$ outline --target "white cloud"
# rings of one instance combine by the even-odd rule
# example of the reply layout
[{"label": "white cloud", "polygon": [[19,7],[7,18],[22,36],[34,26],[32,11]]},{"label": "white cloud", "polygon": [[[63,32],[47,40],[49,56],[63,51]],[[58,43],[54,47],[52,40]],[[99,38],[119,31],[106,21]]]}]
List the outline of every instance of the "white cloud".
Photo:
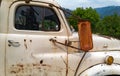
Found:
[{"label": "white cloud", "polygon": [[56,0],[61,6],[67,8],[71,9],[75,9],[77,7],[85,7],[83,8],[90,7],[96,8],[99,7],[111,6],[115,5],[116,6],[120,6],[120,0]]},{"label": "white cloud", "polygon": [[91,1],[89,0],[56,0],[61,6],[67,8],[71,9],[75,9],[77,7],[87,7],[91,5]]}]

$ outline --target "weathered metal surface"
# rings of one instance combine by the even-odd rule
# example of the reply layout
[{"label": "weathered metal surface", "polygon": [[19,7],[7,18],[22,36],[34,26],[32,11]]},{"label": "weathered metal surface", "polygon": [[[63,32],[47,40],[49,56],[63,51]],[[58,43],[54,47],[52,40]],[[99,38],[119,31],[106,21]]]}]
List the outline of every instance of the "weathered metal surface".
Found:
[{"label": "weathered metal surface", "polygon": [[[83,53],[72,52],[70,51],[69,53],[69,47],[68,50],[68,54],[67,51],[67,46],[65,51],[65,49],[62,45],[56,44],[51,43],[49,40],[45,41],[44,39],[49,39],[42,36],[35,36],[30,35],[26,37],[25,39],[26,35],[18,35],[14,34],[12,35],[8,35],[12,37],[10,38],[13,39],[16,41],[16,39],[18,39],[20,43],[21,41],[21,46],[19,50],[15,50],[18,48],[11,47],[7,47],[11,49],[8,49],[13,51],[7,51],[7,56],[9,64],[7,63],[8,67],[7,65],[8,74],[12,76],[19,75],[17,76],[22,76],[22,75],[26,76],[30,75],[32,76],[36,75],[47,76],[57,76],[55,75],[62,76],[73,76],[77,67],[78,64],[82,57]],[[77,73],[77,75],[85,70],[91,66],[103,63],[105,63],[105,57],[109,55],[114,57],[115,60],[114,63],[120,63],[119,58],[120,58],[118,54],[120,52],[118,51],[109,51],[103,52],[103,51],[101,52],[88,52],[85,56],[83,62],[82,62],[80,67]],[[43,42],[40,46],[37,40],[40,38],[43,38],[39,42],[43,41],[44,43]],[[49,50],[41,45],[43,45],[47,44],[46,46],[46,48],[49,43]],[[25,46],[24,47],[24,42],[26,42],[27,48],[27,50]],[[39,49],[36,49],[36,45],[37,47]],[[21,40],[19,39],[24,38]],[[26,41],[23,40],[26,39]],[[52,48],[55,47],[57,48]],[[15,37],[17,38],[14,38]]]},{"label": "weathered metal surface", "polygon": [[[42,64],[39,63],[39,64],[34,63],[32,64],[20,64],[12,65],[10,68],[10,73],[13,74],[20,76],[21,74],[24,75],[29,75],[33,76],[34,73],[39,73],[43,70],[50,70],[51,66],[52,65]],[[46,67],[47,67],[47,68],[46,69]]]},{"label": "weathered metal surface", "polygon": [[27,51],[28,46],[27,48],[27,46],[26,39],[24,39],[24,45]]},{"label": "weathered metal surface", "polygon": [[[5,26],[0,26],[0,52],[0,76],[73,76],[76,71],[77,66],[83,55],[83,51],[78,50],[68,47],[58,44],[53,44],[55,43],[49,41],[49,39],[54,38],[60,42],[65,43],[65,40],[69,40],[71,42],[71,46],[77,47],[80,48],[79,45],[78,35],[79,34],[75,33],[72,34],[68,28],[68,26],[63,26],[68,24],[67,23],[64,16],[62,11],[57,8],[53,7],[59,18],[61,23],[61,30],[57,32],[48,32],[20,30],[16,30],[14,27],[14,13],[17,5],[25,4],[23,1],[11,3],[15,0],[2,0],[1,7],[0,15],[1,15],[5,18],[0,17],[0,24]],[[112,67],[115,68],[117,63],[120,64],[120,41],[116,39],[105,37],[101,37],[97,35],[93,35],[94,48],[89,52],[86,54],[80,66],[76,75],[80,75],[82,72],[83,74],[82,75],[86,75],[90,76],[90,73],[88,73],[87,68],[88,70],[91,68],[91,72],[98,75],[104,74],[108,67]],[[114,60],[113,65],[108,66],[104,65],[105,70],[102,68],[100,68],[105,62],[105,57],[109,55],[113,56]],[[33,0],[36,2],[30,2],[32,6],[33,5],[39,5],[49,7],[48,3],[47,2],[51,3],[54,1],[42,0],[38,0],[43,2],[44,3],[37,2],[37,0]],[[8,44],[8,40],[13,40],[20,43],[20,47],[9,47]],[[111,69],[114,72],[109,72],[113,74],[118,74],[120,73],[117,68],[120,68],[120,67],[118,64],[116,69],[116,70]],[[1,35],[1,32],[8,33],[10,34]],[[95,71],[95,73],[91,67],[93,66],[94,68],[94,66],[96,67]],[[58,6],[60,6],[55,3],[52,3]],[[95,66],[97,64],[101,64],[98,66]],[[97,70],[98,67],[99,69]],[[106,74],[108,73],[107,71]]]},{"label": "weathered metal surface", "polygon": [[116,50],[120,50],[120,45],[119,47],[120,43],[120,40],[110,37],[106,36],[93,35],[93,44],[94,48],[90,51],[103,51]]},{"label": "weathered metal surface", "polygon": [[4,76],[5,74],[5,44],[6,34],[0,33],[0,76]]},{"label": "weathered metal surface", "polygon": [[112,66],[111,66],[104,64],[100,64],[96,65],[92,67],[89,68],[82,73],[78,75],[81,76],[100,76],[113,75],[120,75],[120,71],[119,73],[120,69],[120,68],[117,67],[120,67],[120,65],[116,64],[112,64]]},{"label": "weathered metal surface", "polygon": [[[97,71],[95,71],[91,70],[92,73],[99,72],[100,70],[100,69],[98,70],[96,69],[101,67],[97,67],[96,65],[101,64],[105,64],[105,65],[104,68],[105,69],[107,70],[107,68],[105,68],[107,66],[111,67],[114,65],[107,65],[105,62],[106,56],[108,56],[109,55],[114,57],[114,61],[113,64],[118,64],[117,68],[115,69],[120,68],[119,62],[120,64],[119,58],[120,58],[119,54],[120,52],[118,51],[113,51],[115,52],[111,51],[107,51],[109,52],[88,52],[84,58],[81,64],[77,73],[77,75],[81,74],[82,73],[86,70],[89,69],[87,70],[91,69],[89,68],[96,66],[96,68],[95,70]],[[77,53],[75,54],[69,54],[69,60],[68,61],[70,62],[67,62],[72,64],[69,64],[69,67],[73,69],[71,70],[76,70],[77,64],[78,66],[78,61],[82,60],[81,59],[82,54],[83,56],[82,52],[81,54]],[[69,72],[68,76],[74,76],[74,73],[71,72],[74,72],[69,70]],[[89,76],[89,74],[90,73],[84,73],[84,75],[82,76],[85,76],[85,74],[88,74],[88,75]],[[118,74],[119,72],[118,71],[114,70],[115,71],[117,72],[114,73]],[[100,72],[103,74],[105,73]],[[101,70],[103,69],[102,67]],[[86,71],[88,72],[90,71],[88,71]]]}]

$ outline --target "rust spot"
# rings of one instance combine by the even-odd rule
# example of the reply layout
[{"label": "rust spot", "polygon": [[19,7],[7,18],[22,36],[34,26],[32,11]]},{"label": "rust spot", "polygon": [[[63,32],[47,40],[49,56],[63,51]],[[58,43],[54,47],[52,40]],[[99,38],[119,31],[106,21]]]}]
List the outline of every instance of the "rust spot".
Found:
[{"label": "rust spot", "polygon": [[14,69],[9,73],[15,73],[13,74],[21,72],[22,68],[17,67],[13,67],[16,69]]},{"label": "rust spot", "polygon": [[41,65],[43,62],[43,60],[41,60],[40,63]]},{"label": "rust spot", "polygon": [[40,64],[34,64],[33,62],[33,66],[40,66]]},{"label": "rust spot", "polygon": [[36,66],[36,64],[33,64],[33,66]]},{"label": "rust spot", "polygon": [[37,67],[37,69],[41,69],[41,67]]},{"label": "rust spot", "polygon": [[24,45],[27,51],[27,49],[26,38],[25,40],[24,38]]},{"label": "rust spot", "polygon": [[51,65],[43,64],[41,65],[44,66],[51,67]]},{"label": "rust spot", "polygon": [[26,42],[26,39],[24,39],[24,42]]},{"label": "rust spot", "polygon": [[9,47],[12,47],[10,46],[12,45],[8,44]]},{"label": "rust spot", "polygon": [[23,67],[23,65],[21,64],[17,64],[18,67]]},{"label": "rust spot", "polygon": [[14,67],[14,65],[11,66]]},{"label": "rust spot", "polygon": [[16,73],[16,71],[11,71],[11,73]]},{"label": "rust spot", "polygon": [[[48,64],[43,64],[43,60],[40,61],[40,63],[32,63],[32,64],[20,64],[19,62],[18,64],[13,64],[13,65],[11,65],[11,67],[9,69],[10,69],[9,73],[14,74],[15,76],[32,76],[31,74],[32,74],[32,73],[37,71],[38,72],[39,71],[40,72],[42,68],[43,70],[48,70],[48,69],[46,69],[46,66],[47,68],[51,68],[51,65]],[[40,64],[41,63],[41,64]]]},{"label": "rust spot", "polygon": [[42,66],[48,66],[46,64],[42,64]]},{"label": "rust spot", "polygon": [[29,41],[32,43],[32,40]]}]

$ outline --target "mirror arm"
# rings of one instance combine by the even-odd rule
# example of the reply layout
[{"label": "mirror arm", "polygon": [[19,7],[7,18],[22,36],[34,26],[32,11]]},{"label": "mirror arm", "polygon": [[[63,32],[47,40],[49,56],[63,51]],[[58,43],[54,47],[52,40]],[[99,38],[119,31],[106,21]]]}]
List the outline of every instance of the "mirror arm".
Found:
[{"label": "mirror arm", "polygon": [[70,45],[66,43],[62,43],[57,41],[57,40],[50,38],[52,39],[48,40],[54,43],[57,43],[62,45],[70,47],[74,49],[81,50],[81,49]]}]

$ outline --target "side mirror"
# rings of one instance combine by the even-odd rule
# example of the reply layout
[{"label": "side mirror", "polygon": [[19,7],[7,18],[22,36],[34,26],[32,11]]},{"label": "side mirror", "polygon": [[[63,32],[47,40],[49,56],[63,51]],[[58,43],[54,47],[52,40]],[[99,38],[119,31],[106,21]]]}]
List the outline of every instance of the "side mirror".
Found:
[{"label": "side mirror", "polygon": [[93,48],[92,34],[91,29],[91,25],[89,21],[87,20],[81,20],[78,24],[78,31],[80,44],[80,49],[87,52]]}]

